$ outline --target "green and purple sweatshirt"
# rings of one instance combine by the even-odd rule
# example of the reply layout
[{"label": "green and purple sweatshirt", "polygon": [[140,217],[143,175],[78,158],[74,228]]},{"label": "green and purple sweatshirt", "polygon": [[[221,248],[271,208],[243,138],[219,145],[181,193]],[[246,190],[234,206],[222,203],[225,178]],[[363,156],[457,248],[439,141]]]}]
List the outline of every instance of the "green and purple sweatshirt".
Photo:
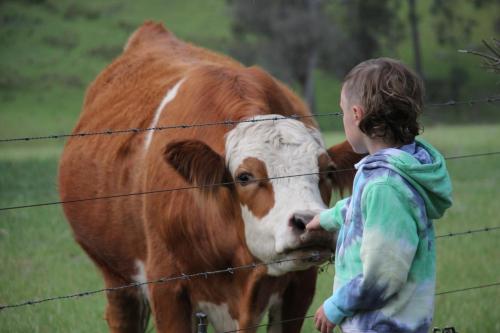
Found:
[{"label": "green and purple sweatshirt", "polygon": [[328,231],[338,231],[335,259],[335,272],[333,295],[324,302],[323,307],[327,318],[341,328],[344,333],[417,333],[427,333],[432,323],[435,287],[435,238],[432,220],[440,218],[451,205],[451,183],[443,156],[429,144],[421,139],[399,148],[383,149],[362,159],[356,166],[357,171],[354,182],[352,196],[337,202],[333,208],[323,211],[320,215],[320,225]]}]

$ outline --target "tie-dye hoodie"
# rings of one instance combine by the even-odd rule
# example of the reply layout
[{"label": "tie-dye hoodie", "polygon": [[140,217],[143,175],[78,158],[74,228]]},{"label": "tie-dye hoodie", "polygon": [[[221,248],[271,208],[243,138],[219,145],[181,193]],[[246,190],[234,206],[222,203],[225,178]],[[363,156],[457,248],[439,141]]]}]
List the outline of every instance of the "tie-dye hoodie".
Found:
[{"label": "tie-dye hoodie", "polygon": [[339,325],[344,333],[386,333],[428,332],[432,321],[435,289],[435,238],[432,220],[441,217],[446,209],[451,206],[451,184],[443,156],[429,144],[420,139],[399,148],[383,149],[362,159],[356,166],[357,172],[355,177],[352,196],[338,202],[333,208],[323,211],[320,216],[320,226],[330,231],[339,230],[336,250],[333,295],[325,301],[323,305],[326,316],[332,322]]}]

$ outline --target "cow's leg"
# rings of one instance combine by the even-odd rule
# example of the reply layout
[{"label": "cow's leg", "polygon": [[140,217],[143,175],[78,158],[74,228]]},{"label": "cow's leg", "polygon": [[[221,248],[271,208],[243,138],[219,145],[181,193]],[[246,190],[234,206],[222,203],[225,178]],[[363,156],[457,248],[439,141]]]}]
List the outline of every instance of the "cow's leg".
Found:
[{"label": "cow's leg", "polygon": [[[107,292],[107,304],[105,312],[105,318],[112,333],[142,333],[146,331],[147,325],[149,320],[150,312],[149,306],[146,297],[140,288],[132,287]],[[113,288],[126,285],[134,282],[126,278],[114,271],[104,258],[95,253],[85,244],[80,242],[82,247],[100,270],[104,278],[106,288]]]},{"label": "cow's leg", "polygon": [[[107,298],[108,302],[104,313],[111,333],[142,333],[146,331],[147,325],[149,320],[150,310],[146,297],[139,287],[131,287],[107,292]],[[129,280],[126,280],[122,277],[117,275],[106,266],[98,265],[103,273],[105,280],[106,288],[113,288],[126,285],[133,282]]]},{"label": "cow's leg", "polygon": [[[148,303],[143,297],[141,292],[136,288],[128,288],[122,290],[107,292],[107,297],[108,303],[106,307],[105,316],[106,319],[111,332],[116,333],[142,333],[146,331],[150,312]],[[114,287],[119,285],[117,284],[113,283],[109,283],[107,278],[107,287]],[[123,285],[123,282],[118,284]]]},{"label": "cow's leg", "polygon": [[187,293],[181,285],[180,283],[172,282],[168,282],[163,284],[151,284],[149,287],[150,302],[155,322],[156,329],[158,333],[189,333],[193,332],[192,310]]},{"label": "cow's leg", "polygon": [[272,305],[269,310],[268,317],[268,325],[267,332],[270,333],[284,333],[281,322],[282,320],[282,312],[283,302],[281,301],[277,303]]},{"label": "cow's leg", "polygon": [[[281,304],[277,304],[270,309],[269,319],[271,323],[277,323],[277,324],[268,326],[268,333],[300,333],[303,322],[303,319],[295,320],[283,323],[280,326],[279,322],[298,318],[302,318],[306,316],[306,313],[313,299],[316,283],[317,271],[315,267],[308,270],[291,273],[293,276],[290,283],[284,293]],[[281,310],[281,314],[279,314],[279,310]]]}]

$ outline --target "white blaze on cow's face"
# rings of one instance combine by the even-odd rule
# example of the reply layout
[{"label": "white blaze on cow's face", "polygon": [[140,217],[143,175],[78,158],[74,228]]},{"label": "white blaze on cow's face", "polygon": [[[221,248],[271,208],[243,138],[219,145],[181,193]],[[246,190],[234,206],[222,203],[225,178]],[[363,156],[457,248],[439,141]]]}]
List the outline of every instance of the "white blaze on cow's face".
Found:
[{"label": "white blaze on cow's face", "polygon": [[[252,254],[263,262],[284,261],[267,266],[269,274],[278,275],[294,270],[305,269],[319,263],[308,260],[287,260],[298,258],[308,258],[315,254],[319,254],[324,262],[334,246],[333,234],[319,231],[307,233],[305,226],[315,214],[326,208],[330,197],[331,185],[326,174],[317,174],[332,166],[318,130],[307,127],[301,122],[276,115],[255,116],[256,122],[248,122],[240,123],[226,135],[226,163],[235,181],[243,217],[247,244]],[[275,121],[260,121],[267,118],[281,118]]]}]

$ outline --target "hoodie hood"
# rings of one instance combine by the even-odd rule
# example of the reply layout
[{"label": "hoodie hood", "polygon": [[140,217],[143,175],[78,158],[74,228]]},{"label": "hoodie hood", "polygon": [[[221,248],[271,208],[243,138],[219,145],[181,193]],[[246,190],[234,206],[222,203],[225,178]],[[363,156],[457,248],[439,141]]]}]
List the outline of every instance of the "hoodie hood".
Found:
[{"label": "hoodie hood", "polygon": [[383,167],[390,169],[398,173],[414,187],[422,197],[425,203],[427,215],[430,219],[439,219],[452,204],[451,194],[452,190],[451,181],[446,166],[444,158],[433,146],[421,139],[416,139],[413,143],[397,148],[389,148],[380,150],[377,152],[364,158],[356,165],[356,169],[362,168],[366,170]]}]

